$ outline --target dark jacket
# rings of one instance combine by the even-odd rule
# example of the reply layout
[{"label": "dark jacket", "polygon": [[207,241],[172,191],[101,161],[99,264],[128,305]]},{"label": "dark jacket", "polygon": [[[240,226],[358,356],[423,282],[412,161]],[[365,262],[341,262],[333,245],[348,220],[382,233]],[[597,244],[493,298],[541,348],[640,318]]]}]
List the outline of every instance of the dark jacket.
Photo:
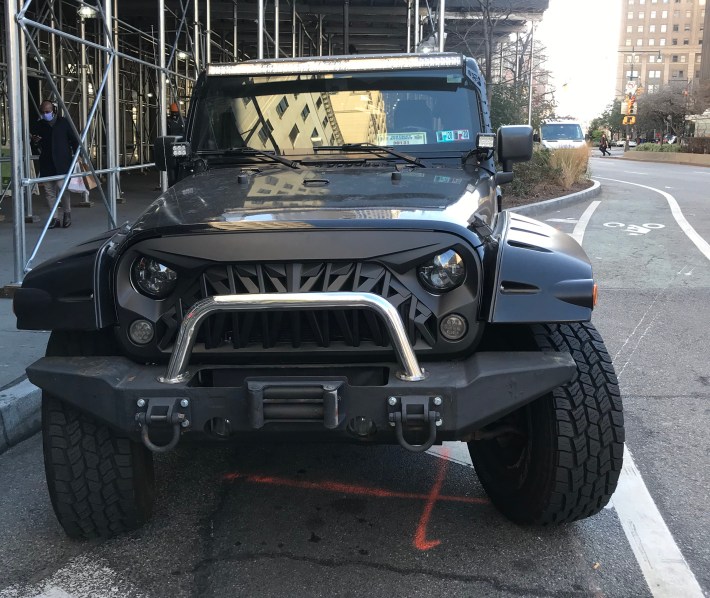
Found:
[{"label": "dark jacket", "polygon": [[35,122],[31,127],[31,134],[40,136],[42,140],[32,145],[40,152],[39,163],[39,173],[42,177],[68,173],[71,164],[72,156],[78,145],[78,140],[71,128],[69,121],[66,118],[59,116],[53,126],[48,122],[41,119]]}]

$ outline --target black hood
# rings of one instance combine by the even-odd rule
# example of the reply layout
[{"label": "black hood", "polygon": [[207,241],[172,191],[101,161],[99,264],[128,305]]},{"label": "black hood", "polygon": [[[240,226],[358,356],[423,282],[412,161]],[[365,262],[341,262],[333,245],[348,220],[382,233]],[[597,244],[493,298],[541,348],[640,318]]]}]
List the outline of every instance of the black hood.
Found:
[{"label": "black hood", "polygon": [[194,229],[206,228],[227,230],[243,228],[246,223],[282,223],[348,220],[412,220],[443,221],[468,226],[476,212],[490,222],[495,186],[488,171],[478,170],[468,173],[460,168],[406,168],[399,172],[389,168],[363,167],[341,167],[289,169],[278,166],[257,171],[239,167],[210,170],[182,180],[159,197],[144,213],[132,227],[135,233],[184,226]]}]

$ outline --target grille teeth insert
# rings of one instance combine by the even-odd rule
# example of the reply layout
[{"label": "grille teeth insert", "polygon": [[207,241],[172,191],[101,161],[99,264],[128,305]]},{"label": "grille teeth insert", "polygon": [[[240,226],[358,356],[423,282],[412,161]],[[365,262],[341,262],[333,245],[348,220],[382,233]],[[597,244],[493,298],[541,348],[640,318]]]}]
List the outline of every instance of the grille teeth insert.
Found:
[{"label": "grille teeth insert", "polygon": [[[385,268],[379,264],[356,262],[288,263],[240,264],[213,266],[204,271],[200,276],[174,303],[160,319],[161,326],[159,346],[163,351],[171,347],[184,314],[199,300],[212,295],[299,292],[370,292],[385,298],[398,309],[412,344],[422,343],[432,347],[436,341],[436,318],[406,287]],[[221,313],[210,317],[201,327],[197,343],[203,343],[205,349],[275,349],[298,349],[310,346],[335,348],[368,346],[389,347],[389,339],[386,328],[376,315],[369,310],[352,310]]]}]

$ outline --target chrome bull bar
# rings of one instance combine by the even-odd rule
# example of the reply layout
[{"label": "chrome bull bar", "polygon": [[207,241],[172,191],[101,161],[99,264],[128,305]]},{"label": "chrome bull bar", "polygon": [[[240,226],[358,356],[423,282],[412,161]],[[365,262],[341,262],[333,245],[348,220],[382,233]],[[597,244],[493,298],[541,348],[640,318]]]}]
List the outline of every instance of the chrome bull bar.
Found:
[{"label": "chrome bull bar", "polygon": [[396,308],[381,296],[371,293],[343,292],[322,292],[320,293],[281,293],[245,295],[222,295],[209,297],[196,303],[185,316],[178,333],[165,376],[158,377],[159,382],[167,384],[176,384],[186,381],[190,376],[187,368],[200,325],[209,315],[219,312],[274,310],[353,308],[363,308],[372,310],[379,314],[385,322],[402,371],[395,372],[398,379],[412,382],[424,380],[427,376],[426,372],[421,368],[407,336],[405,328]]}]

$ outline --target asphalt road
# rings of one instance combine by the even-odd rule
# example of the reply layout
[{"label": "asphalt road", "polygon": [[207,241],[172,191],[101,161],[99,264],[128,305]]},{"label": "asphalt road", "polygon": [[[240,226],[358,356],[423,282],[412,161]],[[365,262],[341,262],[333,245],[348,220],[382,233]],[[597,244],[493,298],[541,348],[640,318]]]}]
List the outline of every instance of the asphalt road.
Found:
[{"label": "asphalt road", "polygon": [[[625,401],[628,447],[667,532],[646,541],[645,531],[655,525],[639,492],[587,520],[558,528],[522,528],[509,523],[491,507],[465,456],[453,446],[448,457],[410,454],[399,448],[309,445],[183,448],[158,459],[158,503],[153,521],[143,529],[105,542],[78,543],[66,539],[54,518],[44,484],[40,439],[36,436],[0,456],[0,598],[20,597],[355,596],[687,596],[686,586],[661,590],[647,579],[665,575],[664,548],[673,543],[687,562],[688,574],[707,593],[710,589],[710,527],[709,493],[710,355],[710,259],[688,237],[672,214],[669,200],[658,192],[628,183],[654,187],[673,195],[683,216],[705,241],[710,241],[710,170],[593,158],[593,175],[603,177],[604,193],[592,201],[538,217],[571,234],[589,216],[582,243],[593,261],[601,299],[593,317],[614,359]],[[444,476],[444,485],[427,518],[436,476]],[[642,518],[629,525],[625,515],[636,508]]]}]

